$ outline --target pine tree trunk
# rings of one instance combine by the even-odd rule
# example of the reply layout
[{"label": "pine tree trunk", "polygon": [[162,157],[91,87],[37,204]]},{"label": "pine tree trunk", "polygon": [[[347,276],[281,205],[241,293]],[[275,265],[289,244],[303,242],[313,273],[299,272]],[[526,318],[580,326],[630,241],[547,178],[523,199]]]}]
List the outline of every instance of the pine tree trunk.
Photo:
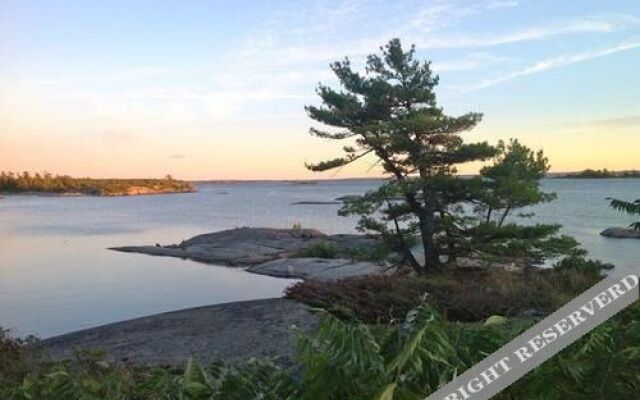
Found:
[{"label": "pine tree trunk", "polygon": [[431,270],[439,266],[439,255],[434,241],[435,225],[435,214],[433,210],[425,210],[423,216],[420,220],[420,228],[425,260],[423,271]]}]

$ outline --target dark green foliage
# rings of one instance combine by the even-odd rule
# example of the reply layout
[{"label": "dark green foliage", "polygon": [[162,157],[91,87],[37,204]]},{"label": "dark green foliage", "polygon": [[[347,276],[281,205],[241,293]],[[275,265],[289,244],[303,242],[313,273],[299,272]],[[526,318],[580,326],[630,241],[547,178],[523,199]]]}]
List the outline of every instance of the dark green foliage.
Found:
[{"label": "dark green foliage", "polygon": [[[300,399],[422,399],[515,337],[531,324],[511,321],[491,324],[474,324],[448,323],[429,307],[423,305],[410,312],[402,324],[372,329],[356,322],[342,320],[328,316],[323,321],[320,331],[315,337],[302,339],[303,390]],[[640,307],[637,303],[633,308],[612,319],[559,354],[495,397],[500,400],[543,400],[566,399],[579,400],[614,399],[627,400],[636,399],[640,385]]]},{"label": "dark green foliage", "polygon": [[36,364],[38,360],[32,356],[37,353],[33,350],[37,349],[38,342],[36,338],[31,336],[24,339],[12,337],[9,331],[5,330],[0,327],[0,387],[6,381],[17,380]]},{"label": "dark green foliage", "polygon": [[588,259],[578,256],[571,256],[562,259],[554,265],[554,270],[561,272],[568,271],[566,272],[576,271],[589,274],[595,276],[600,276],[605,268],[605,264],[598,260]]},{"label": "dark green foliage", "polygon": [[545,225],[539,224],[527,226],[510,223],[501,226],[491,222],[489,223],[481,223],[468,230],[470,236],[468,240],[459,246],[462,248],[467,248],[471,251],[478,253],[480,257],[491,260],[500,260],[506,258],[525,260],[529,265],[541,264],[548,259],[566,255],[573,256],[579,256],[587,253],[579,247],[578,242],[570,236],[562,235],[557,235],[561,225]]},{"label": "dark green foliage", "polygon": [[[630,202],[625,201],[616,199],[611,199],[610,205],[615,209],[626,213],[632,215],[640,215],[640,199]],[[636,230],[640,231],[640,221],[630,224],[630,227]]]},{"label": "dark green foliage", "polygon": [[161,193],[182,192],[191,192],[196,189],[191,183],[173,179],[169,174],[163,179],[104,179],[74,178],[64,175],[52,175],[46,172],[42,174],[38,173],[32,175],[27,172],[20,174],[9,172],[0,172],[0,193],[52,193],[56,194],[75,193],[87,195],[126,195],[131,188],[142,188]]},{"label": "dark green foliage", "polygon": [[369,245],[342,247],[338,241],[318,240],[307,247],[295,253],[293,257],[314,257],[331,259],[336,258],[343,258],[358,261],[370,261],[374,262],[393,261],[393,253],[383,241],[374,241]]},{"label": "dark green foliage", "polygon": [[[481,183],[476,197],[470,202],[474,205],[475,217],[458,218],[464,228],[460,229],[460,239],[457,245],[457,253],[471,252],[481,257],[496,260],[503,258],[517,258],[525,261],[529,264],[540,264],[549,259],[564,256],[577,256],[586,254],[573,238],[558,234],[561,225],[518,225],[510,217],[519,210],[537,204],[551,201],[557,197],[554,193],[545,193],[540,190],[540,180],[549,170],[548,160],[541,151],[535,152],[513,139],[508,143],[500,141],[497,147],[498,153],[493,164],[482,168],[480,172]],[[533,214],[518,213],[519,218],[531,218]]]},{"label": "dark green foliage", "polygon": [[337,258],[343,256],[340,248],[331,242],[322,240],[324,241],[318,241],[310,245],[297,253],[296,254],[297,257],[315,257],[332,259],[333,258]]},{"label": "dark green foliage", "polygon": [[506,400],[526,399],[537,400],[561,400],[565,399],[588,400],[604,399],[631,400],[637,399],[640,392],[640,301],[636,303],[547,361],[541,366],[525,376],[499,398]]},{"label": "dark green foliage", "polygon": [[314,307],[323,307],[339,317],[355,316],[360,320],[370,323],[387,323],[398,320],[424,300],[438,309],[448,320],[465,321],[481,321],[493,315],[515,316],[532,311],[550,313],[590,287],[601,279],[601,271],[599,263],[576,257],[564,260],[559,267],[548,270],[531,269],[524,272],[508,272],[501,269],[492,269],[481,271],[453,271],[419,276],[371,276],[351,278],[330,282],[308,281],[300,282],[287,289],[286,296]]},{"label": "dark green foliage", "polygon": [[535,153],[527,147],[512,139],[508,144],[502,141],[497,145],[498,153],[494,164],[481,168],[480,174],[485,183],[483,190],[479,196],[478,203],[484,213],[486,222],[495,221],[498,226],[502,225],[508,216],[510,211],[531,205],[553,200],[556,196],[552,193],[541,192],[539,182],[545,175],[549,169],[548,160],[541,150]]},{"label": "dark green foliage", "polygon": [[[319,332],[315,337],[301,339],[301,360],[303,367],[301,399],[423,399],[438,388],[501,347],[533,323],[509,321],[489,324],[466,324],[446,322],[428,306],[421,305],[407,314],[407,318],[400,324],[372,329],[354,321],[345,321],[329,316],[325,317]],[[640,385],[640,313],[640,304],[636,304],[572,345],[496,396],[497,400],[538,400],[573,399],[580,400],[613,399],[627,400],[636,399]]]},{"label": "dark green foliage", "polygon": [[193,359],[190,359],[183,374],[165,368],[128,365],[109,365],[100,356],[83,354],[68,362],[42,364],[37,371],[26,372],[22,379],[9,381],[0,380],[0,397],[4,400],[144,400],[197,400],[214,399],[237,400],[274,400],[295,399],[296,387],[290,375],[269,361],[252,360],[238,367],[233,367],[220,362],[212,363],[208,368],[204,368]]}]

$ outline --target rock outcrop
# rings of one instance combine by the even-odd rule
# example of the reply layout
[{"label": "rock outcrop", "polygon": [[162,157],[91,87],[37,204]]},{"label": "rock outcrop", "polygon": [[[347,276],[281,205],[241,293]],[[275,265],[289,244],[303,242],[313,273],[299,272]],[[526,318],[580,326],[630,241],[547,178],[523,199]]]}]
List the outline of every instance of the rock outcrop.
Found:
[{"label": "rock outcrop", "polygon": [[373,271],[375,263],[354,263],[347,260],[336,261],[328,258],[327,263],[305,259],[301,261],[292,261],[297,254],[315,244],[324,242],[329,243],[339,251],[346,252],[370,248],[377,240],[363,235],[348,234],[328,235],[314,229],[281,229],[244,227],[195,236],[177,245],[159,246],[128,246],[111,248],[116,251],[141,253],[151,255],[177,257],[207,263],[234,266],[250,267],[270,261],[281,261],[258,268],[249,268],[249,272],[277,276],[315,279],[314,266],[318,267],[318,277],[322,279],[331,275],[328,271],[329,267],[341,266],[333,274],[337,276],[350,274],[346,270],[352,270],[350,276],[357,275],[356,271],[368,272]]},{"label": "rock outcrop", "polygon": [[384,273],[383,268],[379,265],[371,262],[361,261],[354,261],[347,259],[338,258],[334,259],[316,258],[308,258],[288,258],[278,259],[252,266],[246,270],[253,273],[281,277],[320,280],[332,280],[341,279],[349,277]]},{"label": "rock outcrop", "polygon": [[78,349],[101,349],[106,351],[110,362],[129,361],[146,364],[156,364],[183,367],[191,355],[197,355],[199,362],[208,363],[216,359],[223,359],[233,363],[247,360],[253,357],[279,357],[279,362],[285,365],[292,364],[296,337],[291,327],[294,325],[303,332],[312,332],[318,321],[318,316],[310,312],[307,306],[292,300],[282,299],[261,300],[237,302],[194,308],[144,317],[80,331],[44,340],[42,344],[44,351],[55,359],[68,359]]},{"label": "rock outcrop", "polygon": [[640,239],[640,231],[627,228],[614,227],[612,228],[608,228],[600,232],[600,235],[611,238],[637,239]]}]

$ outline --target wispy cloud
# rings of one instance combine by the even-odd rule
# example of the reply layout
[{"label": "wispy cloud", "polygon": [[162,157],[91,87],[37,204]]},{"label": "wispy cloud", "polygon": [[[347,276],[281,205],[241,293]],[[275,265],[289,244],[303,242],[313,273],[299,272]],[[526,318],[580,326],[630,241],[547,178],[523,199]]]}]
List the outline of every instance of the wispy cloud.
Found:
[{"label": "wispy cloud", "polygon": [[463,91],[468,91],[486,88],[493,86],[524,76],[530,75],[557,68],[598,58],[621,52],[632,50],[640,47],[640,39],[624,42],[611,47],[593,51],[561,56],[540,61],[534,64],[519,70],[494,78],[484,80],[477,84],[469,87],[459,88]]},{"label": "wispy cloud", "polygon": [[503,33],[479,34],[470,35],[466,34],[437,36],[426,37],[418,42],[420,48],[450,48],[473,47],[489,47],[515,43],[547,39],[552,37],[570,34],[589,33],[609,33],[635,27],[640,25],[640,19],[633,16],[622,14],[585,16],[563,21],[559,21],[553,24],[528,28],[521,30]]},{"label": "wispy cloud", "polygon": [[439,73],[445,72],[478,70],[487,68],[510,61],[512,58],[505,56],[501,56],[486,52],[475,52],[457,59],[438,61],[433,62],[433,69]]},{"label": "wispy cloud", "polygon": [[575,121],[563,123],[559,126],[579,129],[590,128],[613,130],[618,129],[622,129],[640,126],[640,115],[628,115],[619,117],[582,121]]},{"label": "wispy cloud", "polygon": [[489,0],[487,3],[487,8],[492,9],[502,8],[509,7],[515,7],[519,5],[521,1],[515,0]]},{"label": "wispy cloud", "polygon": [[591,122],[593,126],[594,125],[605,128],[622,128],[638,126],[640,125],[640,115],[632,115],[632,116],[604,119]]},{"label": "wispy cloud", "polygon": [[[204,111],[208,118],[223,119],[241,119],[241,112],[257,103],[270,104],[264,115],[276,112],[291,113],[278,103],[295,100],[302,104],[315,97],[313,89],[317,82],[335,83],[335,78],[327,67],[328,63],[346,56],[353,57],[357,68],[366,55],[393,37],[400,37],[405,42],[415,43],[419,50],[469,48],[464,55],[449,55],[435,60],[434,69],[439,72],[483,70],[514,59],[499,46],[548,39],[568,35],[606,34],[640,26],[639,18],[624,14],[603,14],[579,16],[510,31],[477,33],[467,31],[465,23],[473,18],[482,18],[518,7],[521,1],[511,0],[411,0],[401,3],[378,0],[350,0],[337,4],[329,0],[319,0],[308,3],[295,2],[272,8],[262,21],[233,40],[233,52],[224,55],[224,61],[216,65],[192,65],[188,67],[148,66],[106,74],[102,77],[78,77],[74,88],[57,91],[59,97],[112,101],[146,101],[179,102]],[[484,80],[470,89],[477,89],[498,84],[507,80],[622,50],[610,49],[606,52],[561,57],[541,62],[498,78]],[[135,84],[134,88],[114,85],[122,82]],[[72,87],[74,82],[63,82]],[[380,28],[382,18],[386,23]]]}]

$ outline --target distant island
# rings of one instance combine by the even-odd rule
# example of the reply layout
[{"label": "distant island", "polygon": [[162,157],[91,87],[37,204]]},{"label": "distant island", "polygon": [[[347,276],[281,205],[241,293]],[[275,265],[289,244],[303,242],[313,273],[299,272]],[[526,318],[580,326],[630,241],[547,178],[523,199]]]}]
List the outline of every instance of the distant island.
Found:
[{"label": "distant island", "polygon": [[162,179],[107,179],[75,178],[65,175],[53,175],[48,172],[31,174],[27,172],[17,173],[2,171],[0,175],[0,194],[43,194],[76,196],[123,196],[180,193],[196,192],[196,186],[192,183],[174,179],[170,174]]},{"label": "distant island", "polygon": [[640,170],[612,171],[605,168],[600,170],[588,169],[582,170],[584,171],[566,173],[564,174],[557,174],[556,177],[559,178],[574,178],[578,179],[583,178],[601,178],[599,179],[608,178],[640,178]]}]

